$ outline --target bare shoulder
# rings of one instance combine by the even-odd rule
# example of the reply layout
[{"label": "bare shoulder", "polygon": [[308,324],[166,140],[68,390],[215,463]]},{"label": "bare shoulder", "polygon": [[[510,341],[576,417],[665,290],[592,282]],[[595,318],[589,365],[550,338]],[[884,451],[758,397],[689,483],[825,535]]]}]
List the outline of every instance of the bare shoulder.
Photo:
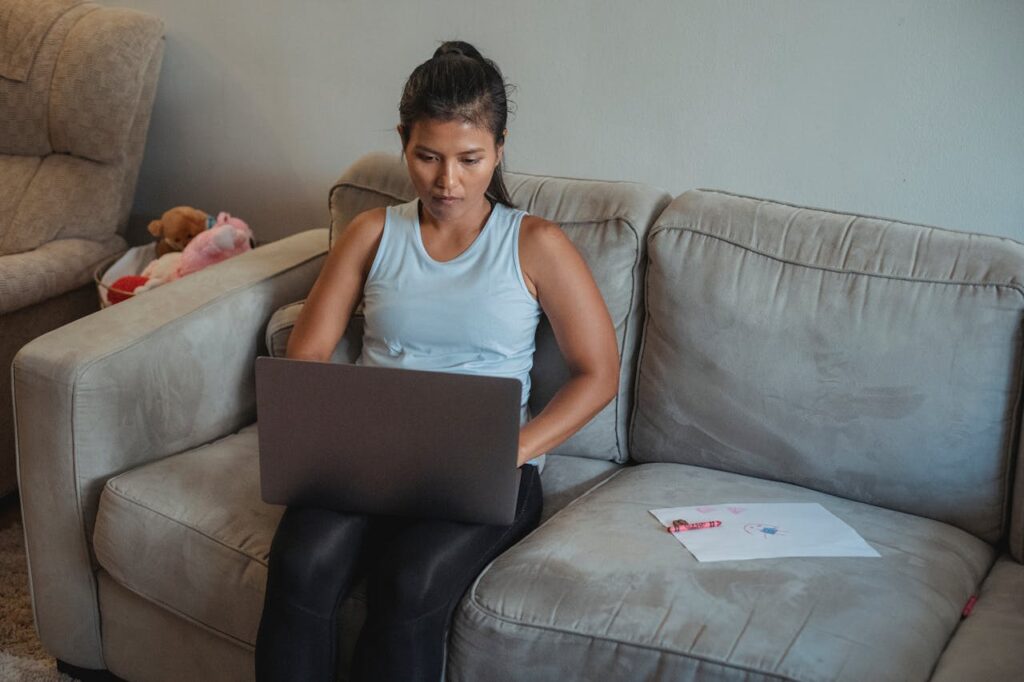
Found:
[{"label": "bare shoulder", "polygon": [[540,299],[550,298],[553,292],[559,289],[571,291],[587,286],[593,282],[587,265],[575,246],[557,223],[535,216],[524,216],[520,230],[520,263],[529,292]]},{"label": "bare shoulder", "polygon": [[338,236],[338,242],[353,240],[361,242],[378,240],[383,231],[386,218],[386,207],[379,207],[359,213],[343,228]]},{"label": "bare shoulder", "polygon": [[386,216],[386,209],[382,207],[362,212],[353,218],[336,236],[329,255],[326,267],[332,270],[353,270],[360,273],[365,277],[369,270],[375,257],[382,237]]}]

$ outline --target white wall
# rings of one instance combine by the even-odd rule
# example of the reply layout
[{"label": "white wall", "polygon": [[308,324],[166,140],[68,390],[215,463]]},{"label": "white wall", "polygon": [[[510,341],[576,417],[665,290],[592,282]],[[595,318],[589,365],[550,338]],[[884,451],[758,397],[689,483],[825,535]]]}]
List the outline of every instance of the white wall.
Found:
[{"label": "white wall", "polygon": [[405,77],[446,38],[467,39],[497,61],[518,91],[506,154],[510,170],[578,177],[633,180],[657,185],[675,194],[694,187],[712,187],[805,204],[1024,239],[1024,1],[909,0],[670,0],[608,1],[378,0],[113,0],[161,16],[167,24],[165,60],[135,206],[137,221],[177,204],[191,204],[211,212],[226,210],[245,218],[264,241],[328,223],[327,191],[342,170],[363,152],[398,149],[397,104]]}]

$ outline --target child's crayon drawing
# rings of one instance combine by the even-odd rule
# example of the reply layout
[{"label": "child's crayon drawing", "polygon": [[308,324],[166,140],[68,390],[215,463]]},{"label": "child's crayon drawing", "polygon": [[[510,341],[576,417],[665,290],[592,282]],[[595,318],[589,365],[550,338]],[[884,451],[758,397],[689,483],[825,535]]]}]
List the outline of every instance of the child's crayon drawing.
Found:
[{"label": "child's crayon drawing", "polygon": [[[739,501],[723,501],[716,504],[656,509],[649,511],[661,525],[653,524],[651,529],[663,531],[649,536],[651,542],[668,542],[671,537],[681,544],[699,561],[727,561],[791,557],[879,557],[878,553],[847,523],[819,503],[763,503]],[[674,527],[672,523],[686,518],[685,528]]]},{"label": "child's crayon drawing", "polygon": [[766,540],[770,537],[781,535],[787,535],[786,531],[780,529],[777,525],[760,523],[747,523],[744,527],[745,532],[752,535],[759,535]]}]

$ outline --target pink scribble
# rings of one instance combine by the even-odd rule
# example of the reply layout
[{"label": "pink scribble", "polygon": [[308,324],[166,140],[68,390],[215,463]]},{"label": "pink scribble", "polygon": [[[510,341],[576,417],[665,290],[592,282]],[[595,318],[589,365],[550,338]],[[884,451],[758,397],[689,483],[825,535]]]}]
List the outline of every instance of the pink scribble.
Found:
[{"label": "pink scribble", "polygon": [[743,513],[746,509],[742,507],[727,507],[728,511],[736,515]]},{"label": "pink scribble", "polygon": [[713,506],[700,506],[695,508],[699,513],[705,514],[716,510],[717,508]]}]

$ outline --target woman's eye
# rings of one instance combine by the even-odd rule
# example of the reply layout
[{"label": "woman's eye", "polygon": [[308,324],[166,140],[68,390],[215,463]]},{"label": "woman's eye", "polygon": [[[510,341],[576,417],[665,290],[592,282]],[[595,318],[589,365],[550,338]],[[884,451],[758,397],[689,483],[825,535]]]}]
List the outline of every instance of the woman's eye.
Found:
[{"label": "woman's eye", "polygon": [[423,154],[419,155],[419,159],[423,161],[431,161],[435,158],[433,157],[428,155],[424,155]]},{"label": "woman's eye", "polygon": [[481,159],[465,159],[464,162],[469,165],[474,165],[479,163]]}]

